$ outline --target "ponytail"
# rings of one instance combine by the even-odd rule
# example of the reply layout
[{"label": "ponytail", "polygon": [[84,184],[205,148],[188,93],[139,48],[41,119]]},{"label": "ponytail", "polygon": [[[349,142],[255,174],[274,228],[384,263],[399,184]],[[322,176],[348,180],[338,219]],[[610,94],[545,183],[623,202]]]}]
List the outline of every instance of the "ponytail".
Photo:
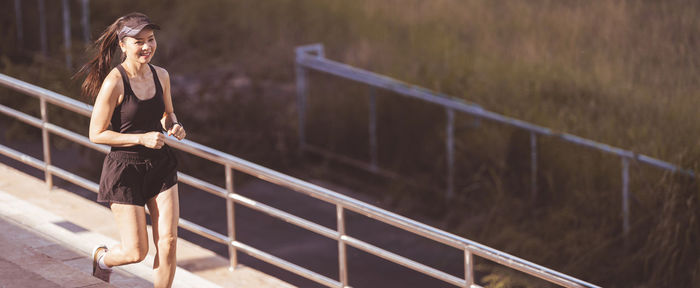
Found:
[{"label": "ponytail", "polygon": [[107,27],[93,45],[93,49],[97,49],[97,54],[88,62],[81,67],[74,77],[86,76],[81,86],[81,93],[84,98],[94,101],[103,81],[109,73],[111,66],[112,58],[118,47],[118,31],[122,18],[118,18],[114,23]]}]

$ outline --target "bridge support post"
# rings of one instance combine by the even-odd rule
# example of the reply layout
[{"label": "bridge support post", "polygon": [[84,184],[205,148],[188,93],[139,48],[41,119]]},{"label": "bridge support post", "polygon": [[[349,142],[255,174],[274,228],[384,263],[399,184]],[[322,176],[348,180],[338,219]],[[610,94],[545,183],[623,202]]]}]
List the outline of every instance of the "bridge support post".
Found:
[{"label": "bridge support post", "polygon": [[81,11],[82,9],[81,18],[81,25],[83,29],[83,36],[85,44],[88,45],[90,44],[90,37],[89,10],[89,0],[81,0]]},{"label": "bridge support post", "polygon": [[45,8],[45,4],[44,0],[38,0],[39,27],[40,33],[39,31],[40,38],[41,50],[44,57],[48,57],[48,47],[47,34],[46,21]]},{"label": "bridge support post", "polygon": [[70,15],[70,8],[68,0],[62,0],[63,16],[63,29],[64,43],[66,67],[67,70],[70,70],[72,65],[72,58],[71,51],[72,47],[71,38],[71,31],[70,27],[71,22]]},{"label": "bridge support post", "polygon": [[339,280],[342,284],[343,287],[348,287],[347,259],[346,249],[346,245],[343,238],[345,235],[345,223],[344,210],[341,205],[336,205],[337,209],[337,228],[339,235],[338,243],[339,275]]},{"label": "bridge support post", "polygon": [[447,115],[446,133],[447,169],[447,185],[446,198],[449,199],[453,198],[454,194],[454,122],[455,114],[453,109],[446,109]]},{"label": "bridge support post", "polygon": [[21,1],[23,0],[14,0],[15,15],[17,34],[17,49],[21,51],[23,48],[24,37],[23,30],[23,25],[22,14]]},{"label": "bridge support post", "polygon": [[377,127],[376,123],[377,119],[376,114],[376,91],[372,86],[369,89],[369,148],[371,165],[370,167],[371,171],[375,173],[378,172],[377,137]]},{"label": "bridge support post", "polygon": [[52,175],[50,171],[51,163],[51,156],[49,136],[48,130],[46,126],[48,122],[48,114],[46,100],[42,97],[40,100],[40,112],[42,120],[42,128],[41,126],[42,134],[42,142],[44,159],[44,164],[45,180],[46,184],[50,190],[53,186]]},{"label": "bridge support post", "polygon": [[[306,88],[307,83],[306,79],[307,73],[306,69],[297,63],[296,68],[296,85],[297,95],[298,117],[298,126],[299,148],[299,154],[303,153],[306,143],[305,126],[307,87]],[[299,57],[299,54],[296,55]]]},{"label": "bridge support post", "polygon": [[464,249],[465,263],[464,261],[465,277],[465,282],[466,282],[464,287],[469,288],[471,287],[474,282],[473,271],[473,255],[469,250],[469,246],[465,246]]},{"label": "bridge support post", "polygon": [[537,178],[538,169],[537,156],[537,135],[533,132],[530,133],[531,157],[531,199],[534,203],[538,195]]},{"label": "bridge support post", "polygon": [[[324,58],[324,50],[322,44],[313,44],[309,45],[301,46],[295,49],[296,59],[295,65],[296,83],[299,124],[298,136],[300,142],[299,151],[300,156],[303,152],[306,145],[306,131],[305,127],[307,92],[307,70],[301,63],[305,57],[311,57]],[[315,52],[315,55],[311,54]]]},{"label": "bridge support post", "polygon": [[237,258],[237,251],[234,245],[233,245],[236,240],[235,225],[235,220],[234,201],[232,197],[231,197],[234,193],[234,189],[233,172],[230,166],[226,165],[225,170],[227,196],[226,200],[227,222],[228,233],[229,241],[228,245],[230,262],[229,270],[232,271],[235,269],[238,263]]},{"label": "bridge support post", "polygon": [[629,233],[630,229],[630,222],[629,191],[629,160],[627,157],[623,157],[622,160],[622,215],[623,221],[622,225],[623,227],[623,232],[625,236]]}]

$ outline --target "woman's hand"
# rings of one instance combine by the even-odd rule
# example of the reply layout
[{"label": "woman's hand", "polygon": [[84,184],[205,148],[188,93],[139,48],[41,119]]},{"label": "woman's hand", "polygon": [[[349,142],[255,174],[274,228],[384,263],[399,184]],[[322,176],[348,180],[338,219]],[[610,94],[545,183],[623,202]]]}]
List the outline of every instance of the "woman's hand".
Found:
[{"label": "woman's hand", "polygon": [[147,133],[142,134],[139,138],[139,143],[144,146],[149,148],[158,149],[159,149],[164,145],[165,137],[161,132],[149,132]]},{"label": "woman's hand", "polygon": [[179,140],[185,139],[186,133],[183,127],[178,123],[175,123],[167,132],[168,136],[172,135],[176,137]]}]

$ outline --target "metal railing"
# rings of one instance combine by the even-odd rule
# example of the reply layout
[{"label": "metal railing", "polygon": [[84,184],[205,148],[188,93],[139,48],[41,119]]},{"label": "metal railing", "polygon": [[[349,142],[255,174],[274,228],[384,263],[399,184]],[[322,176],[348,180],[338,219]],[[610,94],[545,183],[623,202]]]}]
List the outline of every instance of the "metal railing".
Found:
[{"label": "metal railing", "polygon": [[[531,162],[530,189],[534,195],[537,190],[537,136],[555,137],[561,140],[621,157],[622,195],[622,223],[623,231],[626,235],[630,230],[629,183],[629,165],[631,160],[646,164],[673,172],[682,172],[694,178],[694,172],[661,160],[570,134],[557,132],[548,128],[488,111],[477,105],[468,103],[458,98],[450,97],[382,75],[354,67],[325,58],[323,47],[320,43],[296,47],[296,78],[299,118],[299,137],[301,150],[320,154],[371,172],[377,172],[394,177],[399,177],[394,172],[385,170],[378,166],[377,154],[376,109],[375,88],[385,89],[401,96],[418,99],[443,107],[446,113],[446,148],[447,154],[446,197],[451,198],[454,193],[454,130],[455,112],[469,114],[479,119],[483,119],[525,130],[530,132],[530,156]],[[307,70],[315,70],[342,78],[369,85],[369,138],[370,164],[352,159],[307,143],[305,133],[307,92],[308,82]]]},{"label": "metal railing", "polygon": [[[237,267],[237,255],[239,251],[328,287],[349,287],[347,264],[346,247],[350,246],[459,287],[481,287],[474,283],[474,255],[565,287],[599,287],[594,285],[441,230],[429,226],[307,182],[283,174],[189,140],[178,141],[168,136],[165,143],[177,149],[225,166],[226,188],[220,187],[178,171],[179,181],[226,199],[228,236],[221,234],[181,218],[179,223],[180,227],[229,247],[230,269]],[[339,280],[332,279],[245,244],[235,238],[234,204],[242,205],[337,241],[338,245]],[[49,132],[106,154],[110,147],[93,143],[86,137],[48,122],[47,102],[85,116],[91,116],[92,106],[0,73],[0,85],[40,99],[41,120],[32,116],[0,104],[0,111],[4,114],[41,129],[44,154],[44,161],[34,158],[0,144],[0,153],[44,171],[47,185],[52,187],[52,176],[57,176],[94,192],[98,192],[98,184],[52,165],[49,142]],[[457,249],[464,257],[464,277],[458,277],[383,249],[346,234],[345,227],[345,213],[346,209]],[[233,170],[251,175],[265,181],[279,185],[335,205],[337,226],[334,230],[240,195],[234,191]]]}]

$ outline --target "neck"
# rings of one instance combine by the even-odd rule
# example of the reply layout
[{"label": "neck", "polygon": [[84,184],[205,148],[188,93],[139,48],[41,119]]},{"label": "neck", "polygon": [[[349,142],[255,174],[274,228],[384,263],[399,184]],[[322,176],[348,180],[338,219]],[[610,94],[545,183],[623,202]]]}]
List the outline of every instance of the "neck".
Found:
[{"label": "neck", "polygon": [[137,77],[145,76],[149,69],[147,68],[149,64],[145,63],[140,63],[133,61],[126,60],[121,64],[123,65],[125,70],[130,78]]}]

